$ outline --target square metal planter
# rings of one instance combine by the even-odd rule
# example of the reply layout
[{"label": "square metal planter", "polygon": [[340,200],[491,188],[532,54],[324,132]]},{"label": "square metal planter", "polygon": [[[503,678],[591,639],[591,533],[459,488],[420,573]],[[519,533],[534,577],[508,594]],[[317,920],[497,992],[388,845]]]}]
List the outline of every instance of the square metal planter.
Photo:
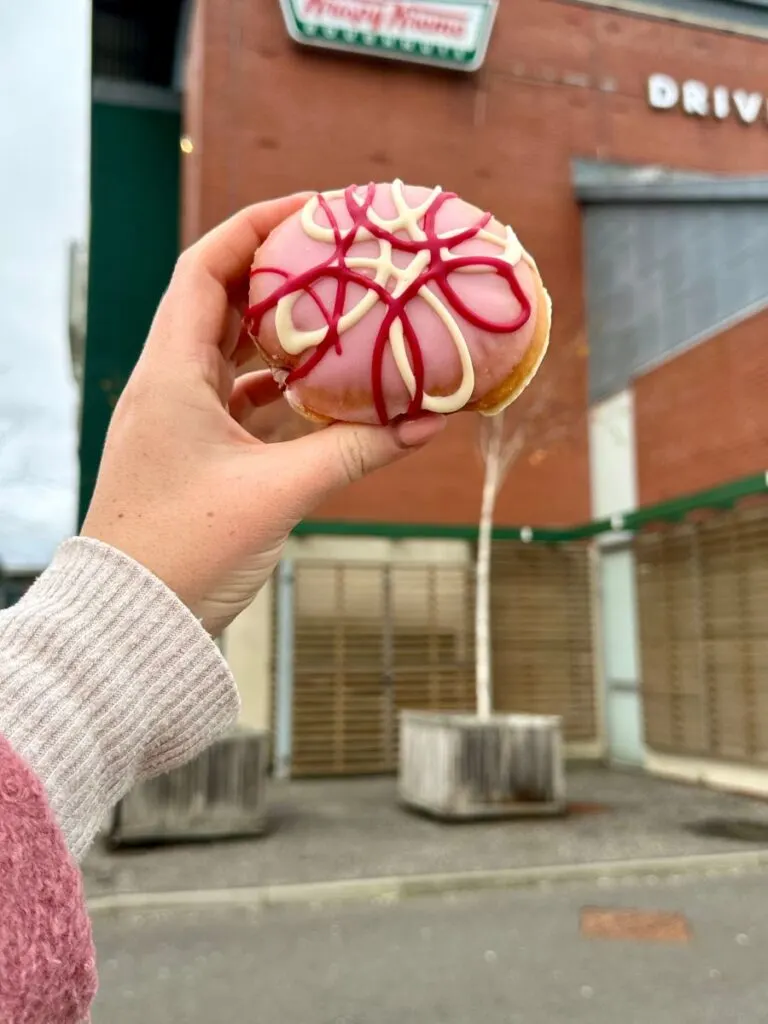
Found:
[{"label": "square metal planter", "polygon": [[402,712],[400,724],[399,796],[406,805],[445,820],[463,820],[562,814],[566,806],[564,759],[561,719],[556,716],[526,715],[495,715],[486,721],[469,714],[418,712]]},{"label": "square metal planter", "polygon": [[133,788],[118,804],[107,839],[108,845],[117,846],[147,843],[254,836],[262,834],[266,826],[266,780],[269,751],[269,733],[262,731],[238,727],[187,764],[166,774],[146,781]]}]

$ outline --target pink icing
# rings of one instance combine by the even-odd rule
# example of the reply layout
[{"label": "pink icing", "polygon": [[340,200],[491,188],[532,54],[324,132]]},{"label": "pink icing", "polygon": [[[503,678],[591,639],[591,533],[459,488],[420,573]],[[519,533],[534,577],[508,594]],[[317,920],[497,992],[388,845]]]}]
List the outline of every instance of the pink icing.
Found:
[{"label": "pink icing", "polygon": [[[500,223],[449,193],[439,193],[419,222],[426,239],[413,241],[404,230],[393,234],[371,221],[369,211],[388,221],[398,216],[390,185],[370,185],[364,191],[351,186],[342,197],[320,197],[314,222],[333,231],[333,243],[308,236],[297,213],[277,229],[259,250],[252,272],[250,306],[244,321],[268,362],[287,371],[284,382],[286,396],[296,407],[333,419],[386,423],[422,412],[424,394],[444,395],[453,393],[463,377],[459,357],[444,323],[417,292],[426,287],[449,309],[467,343],[476,375],[470,403],[478,401],[506,380],[525,355],[535,327],[536,292],[533,274],[525,259],[513,266],[502,257],[503,247],[479,236],[485,227],[501,239],[506,231]],[[373,270],[349,267],[349,258],[379,256],[381,238],[393,245],[392,263],[403,269],[421,252],[429,252],[429,263],[400,296],[392,296],[395,280],[380,286],[373,279]],[[293,309],[294,325],[302,331],[323,329],[323,341],[297,357],[284,351],[277,336],[274,311],[279,299],[297,292],[301,294]],[[393,321],[400,320],[417,388],[410,396],[389,347],[389,330]],[[359,322],[340,334],[339,320],[371,289],[380,300]],[[405,186],[403,196],[412,209],[424,202],[432,190]],[[447,265],[440,250],[450,249],[451,259]],[[359,238],[362,227],[375,238]]]}]

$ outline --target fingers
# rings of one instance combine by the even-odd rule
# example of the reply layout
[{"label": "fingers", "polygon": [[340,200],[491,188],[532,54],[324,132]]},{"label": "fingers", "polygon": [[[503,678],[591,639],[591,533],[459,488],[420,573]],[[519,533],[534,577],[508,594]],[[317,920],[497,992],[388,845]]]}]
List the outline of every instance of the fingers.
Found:
[{"label": "fingers", "polygon": [[[225,327],[220,346],[223,357],[237,367],[238,363],[235,354],[241,342],[241,337],[243,332],[242,317],[239,311],[231,305],[227,310]],[[255,348],[251,342],[251,350]]]},{"label": "fingers", "polygon": [[[172,358],[176,363],[189,359],[202,368],[206,379],[211,378],[211,358],[219,354],[214,349],[226,349],[225,358],[231,356],[237,346],[237,332],[230,321],[236,304],[231,297],[238,282],[247,293],[248,271],[258,246],[274,228],[306,202],[308,194],[298,194],[247,207],[210,232],[186,250],[179,258],[170,285],[161,302],[150,333],[148,347],[155,354]],[[240,322],[235,309],[234,319]]]},{"label": "fingers", "polygon": [[241,320],[235,345],[231,357],[234,364],[239,370],[247,368],[250,363],[256,363],[260,358],[259,353],[249,333],[247,328]]},{"label": "fingers", "polygon": [[241,425],[246,426],[252,412],[277,401],[281,398],[281,393],[278,385],[269,370],[265,370],[243,375],[235,383],[229,402],[230,415]]},{"label": "fingers", "polygon": [[211,231],[188,249],[184,256],[185,260],[205,271],[226,289],[230,289],[248,272],[256,250],[270,232],[289,216],[305,204],[311,193],[302,193],[260,203],[245,208]]},{"label": "fingers", "polygon": [[299,439],[280,444],[280,471],[288,476],[288,485],[293,493],[291,505],[303,516],[334,491],[404,457],[409,452],[422,447],[442,431],[446,422],[444,417],[429,415],[388,428],[347,424],[336,424]]}]

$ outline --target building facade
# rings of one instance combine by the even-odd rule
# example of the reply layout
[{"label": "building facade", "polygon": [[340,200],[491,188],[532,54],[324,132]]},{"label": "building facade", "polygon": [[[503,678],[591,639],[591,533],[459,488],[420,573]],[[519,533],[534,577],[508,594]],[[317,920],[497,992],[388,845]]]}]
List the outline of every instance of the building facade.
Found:
[{"label": "building facade", "polygon": [[[528,449],[513,467],[498,506],[500,523],[571,524],[591,517],[587,408],[630,386],[635,392],[640,502],[653,501],[760,468],[767,462],[768,419],[722,425],[720,449],[735,450],[733,466],[693,429],[683,447],[675,415],[659,416],[659,404],[701,408],[728,357],[768,299],[768,279],[761,275],[768,219],[764,198],[727,179],[763,173],[768,152],[764,39],[746,36],[737,15],[754,14],[753,32],[768,31],[768,13],[757,4],[700,4],[702,25],[674,20],[676,5],[604,4],[536,0],[499,4],[484,65],[471,74],[398,61],[359,57],[295,44],[289,36],[280,3],[238,4],[223,0],[199,0],[191,29],[184,125],[194,149],[183,161],[183,236],[188,242],[241,205],[275,194],[391,178],[446,187],[509,220],[538,261],[554,302],[553,340],[547,370],[556,394],[554,419],[568,421],[568,431],[556,430],[540,415]],[[477,516],[480,482],[474,419],[458,417],[434,449],[332,501],[319,514],[326,518],[467,523]],[[757,391],[752,367],[726,369],[728,405],[733,410]],[[333,25],[334,4],[294,0],[297,8],[317,9],[319,21]],[[334,6],[352,16],[381,5],[357,1]],[[688,172],[665,185],[656,168]],[[712,27],[730,11],[733,31]]]},{"label": "building facade", "polygon": [[[768,157],[768,7],[760,0],[452,0],[392,3],[387,0],[200,0],[172,6],[164,73],[113,74],[105,56],[94,89],[94,182],[113,221],[93,210],[86,386],[95,397],[84,403],[84,447],[96,451],[109,406],[137,352],[177,236],[186,245],[235,210],[271,195],[400,177],[415,184],[440,184],[513,224],[536,259],[555,303],[552,346],[539,379],[510,412],[511,424],[526,423],[525,443],[498,497],[494,606],[495,698],[498,709],[563,713],[573,751],[635,764],[697,758],[759,766],[768,755],[768,734],[747,730],[739,743],[716,741],[724,673],[735,672],[745,701],[740,723],[765,704],[759,662],[763,634],[751,618],[700,599],[678,634],[662,637],[651,613],[680,586],[690,598],[699,575],[737,593],[738,558],[724,564],[716,548],[748,534],[759,565],[768,555],[735,512],[731,527],[676,567],[623,525],[628,512],[763,472],[768,464],[768,412],[762,400],[768,365],[761,329],[768,321],[768,179],[762,178]],[[275,728],[276,762],[312,773],[392,768],[396,711],[403,706],[466,707],[472,703],[471,564],[482,479],[476,417],[459,415],[430,449],[328,501],[290,548],[284,572],[225,638],[225,648],[243,689],[246,720]],[[120,357],[108,355],[105,295],[117,285],[107,248],[135,253],[149,224],[162,240],[140,281]],[[557,545],[522,545],[512,526],[552,527]],[[698,705],[675,673],[679,660],[696,656]],[[588,546],[579,525],[602,517],[612,526]],[[134,177],[116,188],[125,140],[130,139]],[[444,41],[462,18],[477,30],[471,42]],[[705,721],[693,743],[686,715]],[[113,226],[128,201],[136,216]],[[94,464],[83,473],[85,501]]]}]

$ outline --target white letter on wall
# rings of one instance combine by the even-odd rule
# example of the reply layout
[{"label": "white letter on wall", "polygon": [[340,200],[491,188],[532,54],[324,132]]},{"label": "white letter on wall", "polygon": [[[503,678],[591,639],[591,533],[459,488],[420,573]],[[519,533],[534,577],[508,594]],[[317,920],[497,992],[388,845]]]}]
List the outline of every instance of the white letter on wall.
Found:
[{"label": "white letter on wall", "polygon": [[745,124],[751,124],[756,120],[761,110],[763,102],[763,98],[761,94],[757,93],[747,93],[743,90],[736,90],[733,94],[733,101],[739,116]]},{"label": "white letter on wall", "polygon": [[709,112],[708,91],[707,86],[698,81],[690,80],[683,83],[682,91],[683,97],[683,108],[687,114],[699,116],[707,116]]},{"label": "white letter on wall", "polygon": [[648,101],[651,107],[662,110],[672,109],[678,103],[680,92],[677,83],[669,76],[665,74],[652,74],[648,80]]},{"label": "white letter on wall", "polygon": [[712,100],[713,98],[713,112],[716,118],[721,119],[725,119],[728,115],[730,111],[730,97],[729,90],[723,86],[716,86],[713,91]]}]

